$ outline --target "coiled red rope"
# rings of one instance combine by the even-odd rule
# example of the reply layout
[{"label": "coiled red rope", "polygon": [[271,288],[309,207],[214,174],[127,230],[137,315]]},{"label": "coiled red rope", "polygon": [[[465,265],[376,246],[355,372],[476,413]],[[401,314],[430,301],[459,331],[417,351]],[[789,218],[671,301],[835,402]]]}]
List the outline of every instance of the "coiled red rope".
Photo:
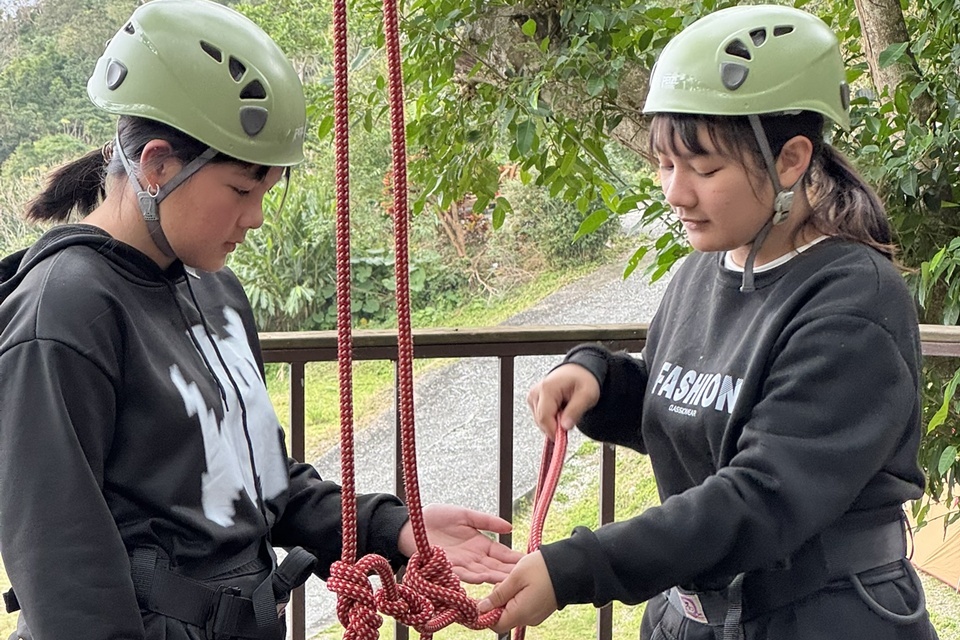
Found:
[{"label": "coiled red rope", "polygon": [[[378,640],[382,612],[417,630],[423,640],[430,640],[435,632],[455,622],[476,630],[488,628],[500,618],[501,608],[479,615],[475,601],[466,594],[441,548],[430,546],[423,518],[417,472],[413,401],[413,348],[409,294],[408,247],[408,217],[404,101],[396,0],[384,0],[384,24],[389,80],[389,97],[393,164],[396,295],[398,323],[398,394],[403,475],[411,523],[417,550],[408,562],[403,584],[396,583],[388,560],[372,554],[357,560],[357,527],[352,390],[352,335],[351,330],[348,108],[347,75],[347,0],[335,0],[333,8],[334,40],[334,120],[335,146],[338,358],[341,407],[342,531],[342,559],[332,565],[327,587],[338,595],[337,617],[345,629],[344,640]],[[368,577],[373,574],[379,575],[382,586],[375,594]]]}]

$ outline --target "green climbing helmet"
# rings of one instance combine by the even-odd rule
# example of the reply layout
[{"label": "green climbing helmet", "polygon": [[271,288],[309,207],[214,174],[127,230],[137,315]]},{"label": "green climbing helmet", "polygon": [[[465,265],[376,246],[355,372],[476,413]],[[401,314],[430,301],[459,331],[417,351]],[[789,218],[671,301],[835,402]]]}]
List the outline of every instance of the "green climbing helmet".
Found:
[{"label": "green climbing helmet", "polygon": [[754,5],[726,8],[697,20],[669,42],[662,52],[651,73],[650,87],[644,108],[644,113],[682,113],[733,116],[778,113],[805,110],[818,112],[846,129],[850,128],[849,109],[850,95],[838,41],[832,30],[820,19],[804,11],[787,6]]},{"label": "green climbing helmet", "polygon": [[137,8],[125,26],[109,41],[87,85],[88,96],[99,107],[113,114],[140,116],[159,121],[184,132],[220,152],[249,163],[273,166],[289,166],[302,162],[306,115],[305,100],[301,80],[281,50],[263,30],[237,11],[208,0],[152,0]]}]

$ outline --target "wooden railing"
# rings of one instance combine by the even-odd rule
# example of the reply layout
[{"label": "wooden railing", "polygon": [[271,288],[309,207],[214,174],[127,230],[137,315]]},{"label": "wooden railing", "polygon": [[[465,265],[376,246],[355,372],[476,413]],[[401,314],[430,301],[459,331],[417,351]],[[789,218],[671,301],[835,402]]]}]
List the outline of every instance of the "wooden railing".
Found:
[{"label": "wooden railing", "polygon": [[[517,356],[558,355],[583,342],[600,342],[613,349],[637,352],[643,347],[647,333],[647,324],[629,325],[574,325],[476,328],[466,329],[429,329],[414,331],[414,358],[462,358],[497,357],[499,365],[498,513],[507,520],[513,520],[513,501],[514,367]],[[290,453],[297,460],[304,459],[305,421],[305,365],[310,362],[337,361],[337,332],[273,333],[260,334],[265,362],[290,364]],[[378,360],[397,361],[396,331],[356,331],[353,336],[353,360]],[[925,356],[960,356],[960,327],[921,325],[922,350]],[[615,476],[614,447],[602,447],[599,508],[601,524],[613,520]],[[288,620],[295,640],[305,640],[305,600],[302,586],[293,596]],[[612,609],[609,605],[598,611],[597,640],[610,640],[612,636]],[[396,473],[397,493],[402,495],[401,471],[398,466]],[[405,640],[408,636],[406,628],[397,627],[397,640]],[[505,544],[510,544],[510,534],[500,537]]]}]

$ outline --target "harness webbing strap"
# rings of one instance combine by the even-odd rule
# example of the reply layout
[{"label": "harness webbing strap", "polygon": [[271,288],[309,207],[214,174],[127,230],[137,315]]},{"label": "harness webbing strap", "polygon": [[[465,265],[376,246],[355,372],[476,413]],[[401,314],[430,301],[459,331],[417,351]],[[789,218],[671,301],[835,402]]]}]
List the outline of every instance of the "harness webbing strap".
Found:
[{"label": "harness webbing strap", "polygon": [[856,575],[872,569],[900,561],[904,562],[909,572],[911,567],[905,558],[906,546],[902,521],[898,520],[862,529],[831,529],[821,534],[799,552],[785,568],[752,572],[736,576],[725,588],[718,591],[689,591],[674,587],[665,594],[671,606],[688,619],[717,628],[717,633],[725,640],[739,640],[742,636],[742,621],[752,619],[808,596],[839,580],[849,580],[855,588],[858,583]]},{"label": "harness webbing strap", "polygon": [[250,597],[242,597],[240,589],[226,584],[212,585],[181,575],[167,568],[165,561],[155,548],[137,548],[131,558],[131,571],[138,602],[142,608],[208,630],[216,637],[263,639],[276,639],[283,635],[278,616],[277,601],[286,601],[291,590],[303,584],[309,576],[317,561],[314,556],[298,546],[289,551],[283,562],[267,575]]},{"label": "harness webbing strap", "polygon": [[723,630],[723,640],[743,640],[743,628],[741,623],[742,611],[742,587],[744,576],[743,572],[736,576],[728,588],[728,596],[730,604],[725,616]]}]

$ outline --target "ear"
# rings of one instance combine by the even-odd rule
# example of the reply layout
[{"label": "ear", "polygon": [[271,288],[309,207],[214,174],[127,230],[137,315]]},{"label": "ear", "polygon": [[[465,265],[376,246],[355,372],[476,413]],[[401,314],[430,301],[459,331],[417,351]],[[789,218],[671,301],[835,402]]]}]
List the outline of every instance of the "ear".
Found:
[{"label": "ear", "polygon": [[174,155],[172,147],[166,140],[154,139],[146,144],[141,154],[140,161],[140,172],[146,184],[161,186],[178,173],[184,164]]},{"label": "ear", "polygon": [[779,175],[780,181],[784,188],[790,188],[799,181],[809,167],[812,158],[813,144],[806,136],[797,135],[786,142],[780,152],[776,162],[776,167]]}]

